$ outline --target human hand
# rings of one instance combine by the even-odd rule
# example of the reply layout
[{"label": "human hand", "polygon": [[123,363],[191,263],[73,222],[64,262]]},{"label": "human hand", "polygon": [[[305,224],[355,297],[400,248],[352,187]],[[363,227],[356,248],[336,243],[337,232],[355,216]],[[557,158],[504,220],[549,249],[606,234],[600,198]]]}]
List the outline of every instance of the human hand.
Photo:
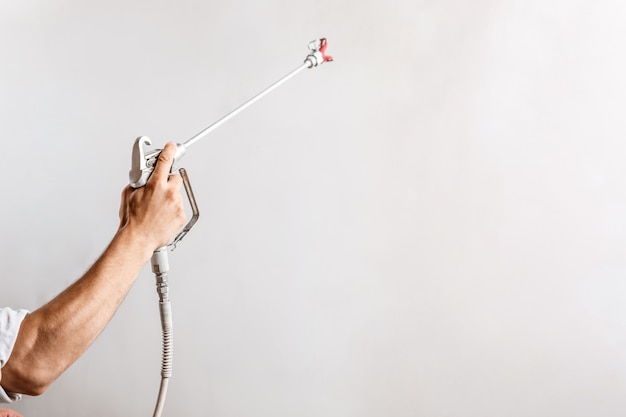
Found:
[{"label": "human hand", "polygon": [[177,174],[171,174],[170,172],[177,146],[173,143],[168,143],[161,152],[154,170],[144,187],[137,189],[133,189],[129,186],[123,190],[120,211],[120,229],[129,229],[135,238],[139,239],[147,245],[151,251],[169,243],[184,224],[186,220],[182,196],[180,192],[182,184],[182,178]]},{"label": "human hand", "polygon": [[12,410],[4,409],[0,409],[0,417],[23,417],[22,415]]}]

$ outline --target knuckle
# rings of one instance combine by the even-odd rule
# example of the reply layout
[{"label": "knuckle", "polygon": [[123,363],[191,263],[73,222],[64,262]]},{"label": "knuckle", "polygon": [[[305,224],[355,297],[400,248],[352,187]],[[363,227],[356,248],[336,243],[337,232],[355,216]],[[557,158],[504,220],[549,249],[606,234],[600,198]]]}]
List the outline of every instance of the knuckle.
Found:
[{"label": "knuckle", "polygon": [[165,191],[165,197],[169,200],[174,200],[176,201],[180,199],[180,194],[176,188],[174,187],[168,187]]},{"label": "knuckle", "polygon": [[170,162],[172,158],[169,152],[166,152],[165,148],[159,155],[157,165],[160,164],[168,163]]},{"label": "knuckle", "polygon": [[149,194],[154,194],[157,189],[158,189],[159,185],[160,184],[156,181],[148,181],[144,187],[143,187],[145,191],[143,192],[145,193],[151,195]]}]

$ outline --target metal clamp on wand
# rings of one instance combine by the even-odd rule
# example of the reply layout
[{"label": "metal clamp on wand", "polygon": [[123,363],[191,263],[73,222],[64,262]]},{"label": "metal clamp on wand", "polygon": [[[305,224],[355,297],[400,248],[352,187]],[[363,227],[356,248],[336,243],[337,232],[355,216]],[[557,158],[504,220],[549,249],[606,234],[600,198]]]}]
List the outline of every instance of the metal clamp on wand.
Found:
[{"label": "metal clamp on wand", "polygon": [[[172,373],[173,343],[173,329],[169,296],[168,279],[169,266],[167,249],[173,250],[180,241],[191,229],[195,224],[199,216],[199,212],[187,173],[184,168],[177,169],[182,177],[186,193],[192,209],[192,218],[178,234],[171,243],[156,250],[151,259],[152,270],[155,275],[159,304],[163,338],[162,378],[158,397],[154,412],[153,417],[161,416],[166,395],[169,379]],[[321,38],[308,43],[309,53],[301,65],[265,89],[183,143],[178,143],[173,163],[173,171],[175,165],[186,152],[187,148],[260,99],[305,69],[316,67],[325,62],[333,61],[332,57],[326,54],[327,42],[326,38]],[[135,141],[132,153],[132,162],[129,177],[131,187],[138,188],[145,186],[156,165],[161,149],[154,149],[147,152],[144,147],[152,144],[150,139],[145,136],[139,136]]]}]

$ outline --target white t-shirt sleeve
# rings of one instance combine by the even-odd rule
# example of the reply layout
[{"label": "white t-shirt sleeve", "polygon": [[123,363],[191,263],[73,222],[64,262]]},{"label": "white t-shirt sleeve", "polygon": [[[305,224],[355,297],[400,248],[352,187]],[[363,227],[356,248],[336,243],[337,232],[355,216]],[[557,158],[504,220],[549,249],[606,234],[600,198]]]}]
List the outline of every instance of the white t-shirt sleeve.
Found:
[{"label": "white t-shirt sleeve", "polygon": [[[9,308],[0,308],[0,368],[3,368],[9,358],[14,346],[22,320],[23,320],[30,311],[24,310],[13,310]],[[0,403],[9,403],[20,399],[22,395],[14,393],[7,393],[0,385]]]}]

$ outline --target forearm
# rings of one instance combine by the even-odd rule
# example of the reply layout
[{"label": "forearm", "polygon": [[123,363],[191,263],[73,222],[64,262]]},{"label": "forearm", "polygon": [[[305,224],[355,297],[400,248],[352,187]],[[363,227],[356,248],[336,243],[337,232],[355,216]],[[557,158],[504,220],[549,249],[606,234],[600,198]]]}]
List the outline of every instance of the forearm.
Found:
[{"label": "forearm", "polygon": [[34,395],[40,394],[90,346],[110,320],[130,289],[141,269],[152,253],[150,247],[128,228],[124,228],[119,231],[103,254],[81,278],[47,304],[27,316],[23,321],[12,355],[3,370],[1,383],[6,390]]},{"label": "forearm", "polygon": [[85,275],[47,304],[27,316],[22,322],[11,356],[2,370],[1,384],[7,391],[33,395],[40,394],[83,353],[103,330],[130,289],[143,265],[148,261],[154,249],[166,245],[186,221],[181,193],[182,179],[170,172],[176,150],[176,144],[168,143],[160,154],[155,169],[144,187],[133,191],[128,187],[123,191],[120,212],[121,225],[118,232],[107,249]]}]

